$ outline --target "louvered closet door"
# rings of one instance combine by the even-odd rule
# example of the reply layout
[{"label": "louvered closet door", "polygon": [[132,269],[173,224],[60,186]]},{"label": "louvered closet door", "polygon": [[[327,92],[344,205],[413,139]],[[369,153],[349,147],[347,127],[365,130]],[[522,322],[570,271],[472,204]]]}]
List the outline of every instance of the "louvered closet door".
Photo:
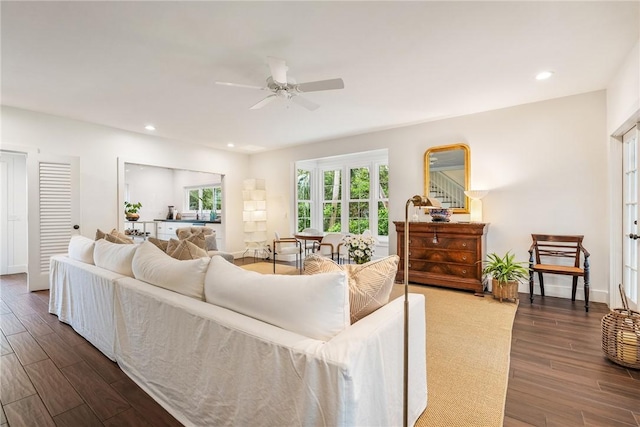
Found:
[{"label": "louvered closet door", "polygon": [[49,289],[49,262],[52,255],[67,253],[68,244],[72,234],[79,234],[80,215],[79,202],[79,157],[74,157],[36,154],[27,157],[29,199],[28,209],[29,225],[29,267],[28,289],[31,291]]}]

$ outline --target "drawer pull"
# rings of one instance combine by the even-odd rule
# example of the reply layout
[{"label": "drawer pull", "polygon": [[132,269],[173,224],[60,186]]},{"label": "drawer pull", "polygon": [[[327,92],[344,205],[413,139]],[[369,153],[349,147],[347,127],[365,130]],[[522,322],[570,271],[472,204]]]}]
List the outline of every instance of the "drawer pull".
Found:
[{"label": "drawer pull", "polygon": [[465,247],[468,245],[465,243],[463,243],[462,246]]},{"label": "drawer pull", "polygon": [[467,270],[462,270],[462,273],[465,274],[467,273]]},{"label": "drawer pull", "polygon": [[410,252],[409,250],[408,255],[411,256],[411,251]]},{"label": "drawer pull", "polygon": [[467,260],[467,256],[463,256],[462,258],[464,262],[465,261]]}]

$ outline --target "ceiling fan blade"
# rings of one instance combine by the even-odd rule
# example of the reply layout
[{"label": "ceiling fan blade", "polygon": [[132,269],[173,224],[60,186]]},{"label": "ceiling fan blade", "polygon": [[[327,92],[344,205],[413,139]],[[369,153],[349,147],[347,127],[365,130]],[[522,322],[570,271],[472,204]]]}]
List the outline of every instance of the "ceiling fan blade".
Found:
[{"label": "ceiling fan blade", "polygon": [[313,111],[319,108],[319,105],[303,97],[299,96],[292,96],[291,101],[311,111]]},{"label": "ceiling fan blade", "polygon": [[255,109],[259,109],[263,107],[277,98],[276,94],[272,94],[263,99],[251,107],[249,108],[253,110]]},{"label": "ceiling fan blade", "polygon": [[273,81],[282,85],[287,85],[287,72],[288,68],[286,65],[285,60],[273,57],[268,57],[268,62],[271,72],[271,74]]},{"label": "ceiling fan blade", "polygon": [[296,89],[301,92],[308,92],[339,89],[344,89],[344,81],[340,78],[325,80],[303,83],[296,85]]},{"label": "ceiling fan blade", "polygon": [[215,84],[219,85],[235,87],[264,90],[268,88],[258,86],[241,84],[226,82],[220,82],[216,81]]}]

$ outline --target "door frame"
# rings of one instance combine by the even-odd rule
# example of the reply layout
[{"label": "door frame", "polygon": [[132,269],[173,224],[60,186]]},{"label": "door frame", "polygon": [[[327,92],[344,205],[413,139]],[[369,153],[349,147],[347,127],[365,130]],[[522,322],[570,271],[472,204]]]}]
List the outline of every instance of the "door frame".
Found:
[{"label": "door frame", "polygon": [[623,279],[623,219],[621,214],[621,210],[623,198],[622,191],[623,187],[622,176],[622,167],[623,147],[622,136],[635,126],[640,126],[640,108],[610,135],[610,154],[609,158],[610,184],[610,205],[609,207],[611,220],[609,228],[610,238],[610,244],[609,305],[610,308],[618,308],[622,307],[622,300],[618,288]]}]

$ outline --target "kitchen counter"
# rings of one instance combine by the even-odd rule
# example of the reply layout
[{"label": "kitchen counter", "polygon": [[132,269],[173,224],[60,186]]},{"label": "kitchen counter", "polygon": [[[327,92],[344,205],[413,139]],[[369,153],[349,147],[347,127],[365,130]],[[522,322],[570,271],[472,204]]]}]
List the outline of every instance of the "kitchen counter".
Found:
[{"label": "kitchen counter", "polygon": [[197,220],[195,218],[191,219],[182,219],[178,220],[160,219],[154,219],[154,221],[170,222],[181,223],[193,223],[191,224],[200,223],[217,224],[221,224],[221,220],[217,219],[213,221],[209,220]]}]

